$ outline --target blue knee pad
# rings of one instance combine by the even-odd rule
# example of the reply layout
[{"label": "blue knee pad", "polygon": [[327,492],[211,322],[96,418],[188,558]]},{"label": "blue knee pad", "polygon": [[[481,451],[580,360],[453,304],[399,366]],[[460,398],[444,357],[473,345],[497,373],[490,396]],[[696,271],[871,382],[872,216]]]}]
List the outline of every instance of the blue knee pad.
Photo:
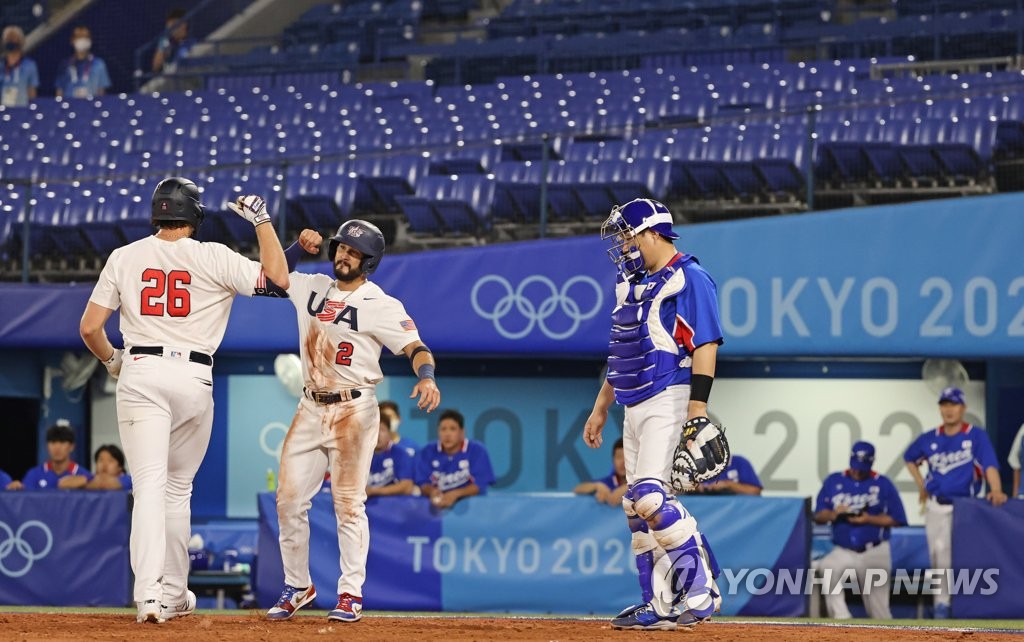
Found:
[{"label": "blue knee pad", "polygon": [[678,509],[673,503],[673,498],[666,493],[664,487],[660,481],[655,479],[640,479],[629,488],[626,495],[632,503],[632,507],[638,516],[644,519],[652,530],[659,531],[667,529],[682,519],[682,515]]}]

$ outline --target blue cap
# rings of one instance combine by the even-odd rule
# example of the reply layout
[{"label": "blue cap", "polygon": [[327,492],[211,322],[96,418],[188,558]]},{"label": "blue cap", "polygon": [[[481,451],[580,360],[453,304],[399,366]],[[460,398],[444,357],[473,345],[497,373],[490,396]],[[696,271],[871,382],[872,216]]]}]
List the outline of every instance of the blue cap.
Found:
[{"label": "blue cap", "polygon": [[948,387],[943,389],[940,395],[939,403],[952,403],[961,405],[965,405],[965,397],[964,393],[961,389],[954,387]]},{"label": "blue cap", "polygon": [[871,443],[864,441],[859,441],[853,444],[850,461],[850,468],[857,471],[866,472],[871,471],[875,458],[875,448]]}]

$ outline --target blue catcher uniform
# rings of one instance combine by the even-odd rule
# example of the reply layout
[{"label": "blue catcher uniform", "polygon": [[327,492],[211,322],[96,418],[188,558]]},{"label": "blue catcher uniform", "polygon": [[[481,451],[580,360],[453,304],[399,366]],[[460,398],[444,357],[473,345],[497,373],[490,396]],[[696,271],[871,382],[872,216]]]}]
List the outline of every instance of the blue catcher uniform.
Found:
[{"label": "blue catcher uniform", "polygon": [[[651,229],[670,241],[677,239],[669,210],[657,201],[639,198],[613,210],[602,231],[602,237],[615,239],[609,253],[620,268],[610,340],[607,381],[613,388],[616,401],[625,406],[623,438],[627,482],[631,485],[623,499],[645,605],[627,609],[612,623],[628,622],[623,628],[675,628],[676,623],[689,624],[709,618],[722,602],[714,580],[719,571],[706,539],[697,529],[696,520],[667,489],[674,451],[681,438],[683,421],[680,412],[689,403],[692,359],[691,355],[700,345],[723,342],[715,282],[693,256],[677,253],[664,268],[650,275],[643,271],[643,259],[637,246],[626,247],[637,234]],[[676,619],[676,603],[684,613]],[[633,627],[630,617],[640,622]]]},{"label": "blue catcher uniform", "polygon": [[400,443],[389,443],[386,449],[379,453],[374,453],[371,461],[370,472],[367,485],[371,487],[382,487],[397,483],[403,480],[412,480],[414,475],[414,460]]},{"label": "blue catcher uniform", "polygon": [[872,470],[875,454],[874,446],[866,441],[853,444],[849,470],[833,473],[826,478],[817,497],[815,512],[844,509],[844,515],[832,521],[832,540],[835,546],[825,557],[815,562],[815,567],[826,571],[829,589],[824,596],[829,616],[838,619],[847,619],[851,616],[842,591],[832,588],[842,580],[843,574],[853,569],[869,617],[876,619],[891,619],[890,601],[891,581],[887,574],[883,586],[877,586],[878,577],[868,578],[868,569],[883,570],[888,573],[892,566],[891,552],[889,543],[891,527],[868,524],[854,524],[849,521],[849,514],[887,515],[898,525],[906,525],[906,516],[899,493],[890,479]]},{"label": "blue catcher uniform", "polygon": [[452,455],[445,453],[439,441],[427,445],[419,452],[415,466],[415,484],[419,486],[428,482],[444,492],[472,484],[476,484],[480,490],[480,495],[486,494],[487,487],[493,483],[495,479],[488,453],[483,445],[465,438],[459,451]]},{"label": "blue catcher uniform", "polygon": [[61,478],[78,475],[85,476],[90,482],[94,477],[89,470],[75,462],[70,462],[68,467],[63,473],[59,474],[54,471],[51,463],[48,461],[43,464],[29,470],[26,474],[23,480],[24,487],[29,490],[40,489],[58,489],[58,483]]},{"label": "blue catcher uniform", "polygon": [[723,472],[702,485],[709,486],[719,481],[726,480],[746,484],[763,488],[763,485],[749,460],[741,456],[733,454],[728,465]]}]

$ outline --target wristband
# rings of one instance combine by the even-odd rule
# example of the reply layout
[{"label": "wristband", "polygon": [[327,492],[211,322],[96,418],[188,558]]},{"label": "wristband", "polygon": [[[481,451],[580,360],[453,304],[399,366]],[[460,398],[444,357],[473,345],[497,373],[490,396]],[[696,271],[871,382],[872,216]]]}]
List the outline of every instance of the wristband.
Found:
[{"label": "wristband", "polygon": [[691,383],[690,400],[707,403],[710,395],[713,381],[713,377],[701,374],[693,374],[691,377]]},{"label": "wristband", "polygon": [[421,379],[428,379],[435,380],[435,369],[434,365],[428,363],[420,366],[417,371],[417,376]]}]

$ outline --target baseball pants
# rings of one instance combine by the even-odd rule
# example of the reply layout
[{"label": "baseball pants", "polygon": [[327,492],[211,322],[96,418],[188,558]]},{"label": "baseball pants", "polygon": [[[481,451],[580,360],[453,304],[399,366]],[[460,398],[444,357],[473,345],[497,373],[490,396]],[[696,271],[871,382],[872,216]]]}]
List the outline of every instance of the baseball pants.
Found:
[{"label": "baseball pants", "polygon": [[943,604],[949,606],[951,601],[946,570],[952,568],[952,534],[953,506],[940,504],[931,496],[926,502],[925,521],[925,531],[928,544],[931,568],[944,570],[933,599],[935,605]]},{"label": "baseball pants", "polygon": [[[845,592],[841,589],[836,590],[836,585],[848,569],[853,569],[856,574],[856,581],[869,617],[873,619],[891,619],[890,603],[891,587],[891,548],[887,540],[860,553],[837,545],[825,556],[813,564],[815,568],[828,572],[827,577],[831,576],[824,597],[829,618],[849,620],[852,616],[847,606]],[[884,585],[876,586],[879,571],[886,573]],[[873,569],[870,576],[868,569]]]},{"label": "baseball pants", "polygon": [[180,604],[185,601],[190,564],[187,546],[191,530],[190,502],[193,480],[207,451],[213,420],[212,367],[180,359],[148,355],[138,359],[125,359],[118,381],[116,403],[120,438],[133,479],[133,507],[130,541],[130,562],[135,575],[134,598],[137,602],[157,600],[166,605]]},{"label": "baseball pants", "polygon": [[325,471],[330,470],[332,498],[337,519],[341,574],[337,592],[360,596],[365,579],[369,540],[369,525],[365,510],[366,488],[373,451],[378,435],[379,413],[373,390],[361,389],[362,396],[355,400],[328,405],[319,405],[305,398],[301,399],[291,426],[283,444],[277,495],[277,508],[280,527],[279,538],[286,584],[300,588],[308,587],[312,582],[309,567],[309,524],[308,513],[312,499],[321,488]]}]

